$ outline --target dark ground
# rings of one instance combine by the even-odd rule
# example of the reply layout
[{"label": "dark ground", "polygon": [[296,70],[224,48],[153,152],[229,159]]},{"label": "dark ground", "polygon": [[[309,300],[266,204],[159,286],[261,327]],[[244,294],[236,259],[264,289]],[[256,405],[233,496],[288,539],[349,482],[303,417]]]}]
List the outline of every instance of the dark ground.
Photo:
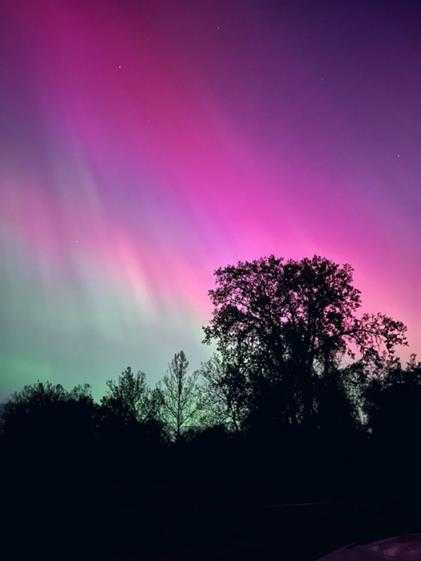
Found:
[{"label": "dark ground", "polygon": [[95,491],[84,485],[80,476],[75,481],[75,486],[63,482],[58,474],[46,473],[38,477],[32,473],[26,485],[23,476],[29,466],[22,466],[21,478],[13,477],[6,483],[2,498],[2,507],[7,519],[2,526],[2,559],[9,561],[53,560],[92,561],[197,561],[262,561],[313,561],[336,548],[355,542],[367,542],[398,535],[420,531],[419,498],[407,494],[405,500],[384,498],[333,500],[322,502],[271,502],[268,490],[245,493],[247,485],[238,485],[236,490],[201,487],[200,482],[192,488],[186,488],[187,481],[180,481],[178,487],[143,483],[136,487],[134,476],[119,483],[102,480]]},{"label": "dark ground", "polygon": [[[247,504],[228,507],[221,504],[205,511],[198,505],[192,506],[180,515],[177,522],[167,518],[168,524],[157,537],[160,552],[156,554],[151,552],[151,559],[164,560],[211,560],[230,561],[234,560],[251,561],[265,560],[312,561],[337,548],[350,543],[359,542],[363,543],[391,536],[415,532],[421,527],[416,523],[415,505],[385,502],[377,504],[326,504],[280,505],[263,506]],[[121,515],[121,522],[126,538],[115,545],[116,553],[111,559],[135,560],[139,527],[134,510],[127,508]],[[123,554],[118,550],[123,540],[125,545]],[[127,540],[127,535],[132,535],[133,541]]]}]

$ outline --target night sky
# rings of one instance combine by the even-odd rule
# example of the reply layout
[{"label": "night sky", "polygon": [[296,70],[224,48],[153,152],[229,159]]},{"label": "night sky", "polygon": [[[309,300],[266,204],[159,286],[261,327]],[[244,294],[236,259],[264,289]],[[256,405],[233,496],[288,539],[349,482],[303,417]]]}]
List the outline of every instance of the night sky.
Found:
[{"label": "night sky", "polygon": [[143,369],[156,381],[173,353],[183,348],[195,366],[211,352],[201,344],[201,327],[209,318],[208,292],[215,267],[272,253],[295,258],[317,254],[354,265],[367,311],[388,313],[408,324],[411,351],[421,350],[421,234],[421,6],[418,2],[210,1],[1,0],[0,15],[0,397],[40,377],[69,385],[88,381],[100,392],[107,378],[117,375],[127,364]]}]

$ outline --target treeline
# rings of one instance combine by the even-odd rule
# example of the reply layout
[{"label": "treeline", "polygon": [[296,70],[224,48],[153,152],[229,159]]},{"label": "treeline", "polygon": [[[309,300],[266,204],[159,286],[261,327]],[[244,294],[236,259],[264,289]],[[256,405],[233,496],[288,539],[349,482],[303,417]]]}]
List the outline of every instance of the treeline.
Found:
[{"label": "treeline", "polygon": [[[3,408],[1,444],[11,485],[9,498],[13,505],[17,488],[22,498],[32,497],[32,505],[46,504],[62,512],[62,505],[79,520],[87,514],[81,511],[81,500],[93,508],[94,527],[108,528],[109,551],[121,551],[122,543],[131,551],[164,551],[169,541],[174,549],[193,540],[203,540],[214,510],[222,507],[226,514],[239,505],[336,501],[414,500],[420,496],[418,447],[421,424],[421,364],[413,355],[407,364],[400,363],[399,349],[407,345],[405,325],[386,315],[361,313],[361,293],[353,284],[353,268],[317,256],[297,261],[271,257],[217,269],[214,288],[210,292],[214,313],[204,329],[204,342],[215,346],[215,355],[193,372],[183,351],[175,354],[163,379],[152,388],[143,372],[126,368],[118,378],[109,381],[103,399],[95,402],[87,385],[68,390],[48,382],[37,382],[14,394]],[[122,513],[128,510],[134,515],[122,525]],[[214,532],[225,518],[219,514],[219,521],[212,518]],[[131,526],[141,518],[142,528]]]},{"label": "treeline", "polygon": [[106,394],[98,401],[94,401],[89,384],[66,390],[62,385],[39,381],[13,394],[3,407],[1,418],[1,434],[3,445],[29,446],[46,444],[55,447],[77,445],[92,440],[123,439],[132,434],[169,446],[199,438],[205,434],[216,433],[231,438],[252,439],[258,435],[259,440],[287,437],[293,435],[316,434],[345,443],[353,435],[372,443],[382,441],[394,446],[405,443],[419,433],[421,426],[421,365],[414,354],[404,366],[398,357],[390,360],[377,373],[366,372],[361,363],[352,363],[341,369],[336,367],[318,374],[312,382],[311,411],[304,415],[304,404],[293,394],[305,392],[294,379],[295,387],[280,381],[264,377],[246,377],[237,370],[232,371],[217,354],[195,371],[189,371],[189,362],[184,351],[175,354],[162,381],[154,386],[148,385],[146,373],[128,367],[115,379],[108,380]]}]

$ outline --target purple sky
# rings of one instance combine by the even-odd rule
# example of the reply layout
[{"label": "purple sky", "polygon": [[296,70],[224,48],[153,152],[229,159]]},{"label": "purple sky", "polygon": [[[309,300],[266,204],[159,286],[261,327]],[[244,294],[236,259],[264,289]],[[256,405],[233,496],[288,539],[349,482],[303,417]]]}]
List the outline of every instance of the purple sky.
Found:
[{"label": "purple sky", "polygon": [[3,0],[0,10],[0,250],[2,309],[0,317],[0,392],[6,393],[40,376],[68,384],[90,380],[97,389],[129,363],[158,378],[173,353],[183,347],[195,367],[210,352],[201,346],[201,328],[209,316],[207,291],[212,285],[212,272],[217,266],[273,253],[298,258],[316,253],[354,266],[367,311],[383,311],[407,322],[412,352],[421,349],[420,300],[418,289],[421,279],[419,221],[421,202],[421,6],[416,2],[251,2],[109,1]]}]

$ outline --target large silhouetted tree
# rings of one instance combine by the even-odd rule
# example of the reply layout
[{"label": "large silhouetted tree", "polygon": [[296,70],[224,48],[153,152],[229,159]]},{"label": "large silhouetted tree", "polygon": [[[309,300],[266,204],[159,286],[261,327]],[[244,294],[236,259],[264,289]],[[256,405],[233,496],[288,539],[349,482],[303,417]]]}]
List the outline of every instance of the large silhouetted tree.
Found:
[{"label": "large silhouetted tree", "polygon": [[[284,409],[281,422],[294,423],[311,418],[317,409],[317,384],[319,379],[336,371],[345,360],[359,360],[367,371],[379,369],[384,362],[393,358],[397,345],[406,344],[406,328],[402,323],[382,314],[359,314],[361,303],[360,291],[353,286],[353,269],[348,265],[339,265],[325,258],[316,256],[295,261],[272,256],[218,269],[215,274],[216,287],[209,292],[214,309],[210,323],[204,329],[206,343],[215,342],[224,362],[235,365],[236,375],[235,380],[243,379],[243,397],[252,409],[259,409],[268,396],[278,395],[278,408],[272,412],[280,419],[279,405]],[[218,381],[221,386],[232,383],[224,371]]]}]

